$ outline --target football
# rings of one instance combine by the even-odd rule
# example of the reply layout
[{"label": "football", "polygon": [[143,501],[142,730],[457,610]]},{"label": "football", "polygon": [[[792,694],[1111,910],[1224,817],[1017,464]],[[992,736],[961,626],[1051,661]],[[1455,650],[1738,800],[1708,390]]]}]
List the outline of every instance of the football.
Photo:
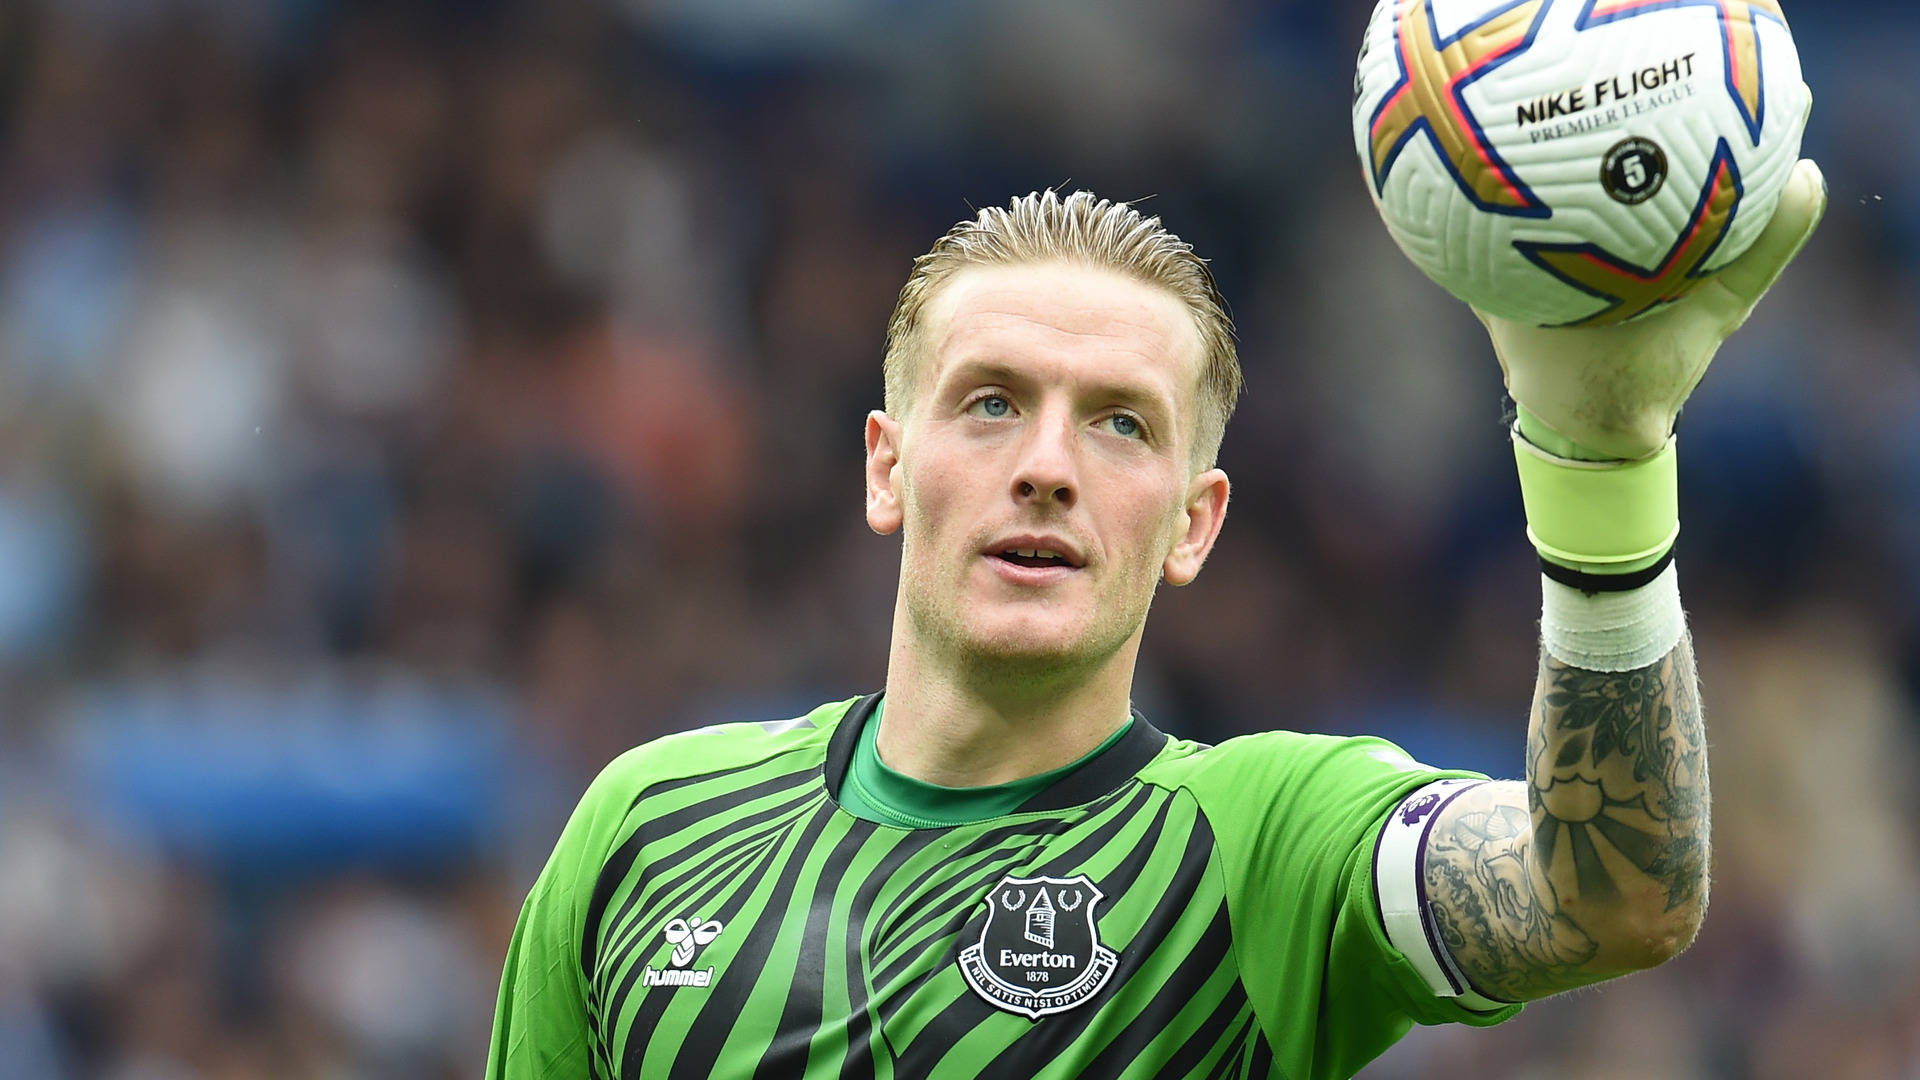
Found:
[{"label": "football", "polygon": [[1356,70],[1353,122],[1356,146],[1370,191],[1397,244],[1422,271],[1459,298],[1488,313],[1534,325],[1596,325],[1637,318],[1685,294],[1743,252],[1768,220],[1797,156],[1811,100],[1779,0],[1381,0],[1370,19]]}]

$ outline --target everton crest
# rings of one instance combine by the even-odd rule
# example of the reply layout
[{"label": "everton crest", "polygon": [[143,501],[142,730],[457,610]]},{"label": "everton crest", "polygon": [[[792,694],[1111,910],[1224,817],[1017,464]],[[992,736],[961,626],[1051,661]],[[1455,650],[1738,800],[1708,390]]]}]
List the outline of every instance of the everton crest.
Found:
[{"label": "everton crest", "polygon": [[1005,877],[986,897],[988,910],[978,941],[961,950],[958,963],[968,986],[997,1007],[1035,1019],[1076,1007],[1100,991],[1117,965],[1117,954],[1099,943],[1094,911],[1104,895],[1084,873],[1070,879]]}]

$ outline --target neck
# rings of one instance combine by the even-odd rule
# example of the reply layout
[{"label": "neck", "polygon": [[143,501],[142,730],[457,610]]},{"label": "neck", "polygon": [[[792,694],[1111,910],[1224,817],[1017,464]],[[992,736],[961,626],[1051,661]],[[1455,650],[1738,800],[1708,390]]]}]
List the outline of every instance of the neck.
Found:
[{"label": "neck", "polygon": [[949,787],[969,787],[1008,783],[1068,765],[1095,749],[1125,723],[1129,715],[1129,695],[1140,639],[1138,632],[1112,656],[1083,668],[1048,667],[1043,674],[1005,664],[931,655],[905,639],[896,621],[878,742],[879,757],[891,768],[917,780]]}]

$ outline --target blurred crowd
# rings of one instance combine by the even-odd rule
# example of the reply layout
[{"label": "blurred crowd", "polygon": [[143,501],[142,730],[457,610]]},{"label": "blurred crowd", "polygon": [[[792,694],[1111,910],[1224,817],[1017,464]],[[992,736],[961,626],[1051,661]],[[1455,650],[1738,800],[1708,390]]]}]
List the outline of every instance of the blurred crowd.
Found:
[{"label": "blurred crowd", "polygon": [[[879,402],[882,329],[911,258],[971,208],[1051,185],[1144,202],[1212,260],[1238,322],[1250,389],[1222,452],[1236,486],[1231,526],[1198,584],[1159,597],[1136,697],[1164,729],[1207,740],[1270,727],[1387,734],[1427,761],[1519,775],[1539,591],[1500,429],[1498,372],[1471,316],[1410,269],[1372,213],[1351,150],[1346,98],[1364,3],[931,0],[14,0],[0,5],[0,1080],[467,1077],[481,1070],[500,962],[519,902],[586,779],[623,748],[689,725],[787,715],[882,684],[897,559],[861,517],[860,422]],[[1833,183],[1833,211],[1811,250],[1718,364],[1684,419],[1682,571],[1706,685],[1716,804],[1713,909],[1697,947],[1661,970],[1535,1006],[1498,1030],[1418,1030],[1365,1077],[1920,1078],[1920,722],[1920,114],[1904,111],[1919,20],[1901,4],[1789,5],[1818,105],[1807,143]]]}]

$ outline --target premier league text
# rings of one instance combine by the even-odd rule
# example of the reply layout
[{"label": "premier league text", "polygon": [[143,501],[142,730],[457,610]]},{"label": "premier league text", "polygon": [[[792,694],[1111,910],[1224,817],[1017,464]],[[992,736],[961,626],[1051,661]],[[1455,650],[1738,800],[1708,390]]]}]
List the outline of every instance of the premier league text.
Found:
[{"label": "premier league text", "polygon": [[1516,107],[1517,123],[1522,129],[1532,127],[1529,140],[1536,143],[1606,126],[1683,99],[1693,94],[1694,52],[1665,62],[1537,98]]}]

